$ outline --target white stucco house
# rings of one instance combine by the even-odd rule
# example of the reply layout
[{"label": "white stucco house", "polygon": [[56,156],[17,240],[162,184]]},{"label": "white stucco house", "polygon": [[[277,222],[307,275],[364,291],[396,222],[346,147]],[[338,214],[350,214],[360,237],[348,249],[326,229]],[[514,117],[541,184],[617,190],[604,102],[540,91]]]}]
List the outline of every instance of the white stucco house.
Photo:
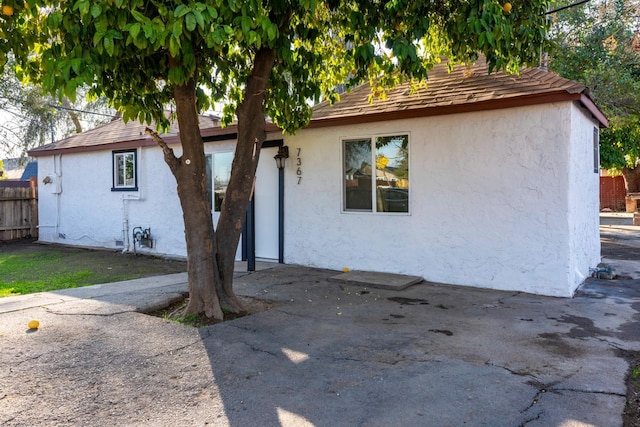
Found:
[{"label": "white stucco house", "polygon": [[[386,100],[369,103],[370,90],[365,84],[344,95],[337,105],[318,104],[310,125],[293,136],[285,136],[273,125],[261,154],[254,199],[238,256],[325,268],[377,271],[417,275],[434,282],[569,297],[600,261],[599,218],[598,130],[608,124],[584,86],[538,69],[524,69],[519,76],[488,73],[482,60],[471,68],[460,67],[449,74],[444,64],[431,71],[428,88],[411,95],[404,85],[389,93]],[[174,179],[163,160],[161,150],[145,135],[141,124],[117,121],[29,152],[38,158],[40,241],[140,251],[181,257],[186,254],[182,218]],[[213,221],[225,188],[236,138],[235,127],[221,128],[215,118],[202,117],[201,128],[210,167]],[[273,157],[283,145],[290,151],[284,170],[277,169]],[[165,135],[179,154],[178,128]]]}]

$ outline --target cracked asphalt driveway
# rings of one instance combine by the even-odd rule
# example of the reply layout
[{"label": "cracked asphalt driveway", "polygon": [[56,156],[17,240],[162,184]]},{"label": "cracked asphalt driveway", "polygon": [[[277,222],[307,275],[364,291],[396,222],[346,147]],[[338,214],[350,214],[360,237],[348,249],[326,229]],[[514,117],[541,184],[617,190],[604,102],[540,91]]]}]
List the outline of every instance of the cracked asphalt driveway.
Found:
[{"label": "cracked asphalt driveway", "polygon": [[[625,376],[629,367],[620,352],[640,350],[638,283],[590,280],[573,300],[424,283],[399,292],[341,285],[327,280],[336,272],[291,266],[278,266],[236,279],[238,294],[275,302],[270,310],[213,326],[196,329],[140,313],[172,299],[186,290],[183,276],[176,274],[172,281],[135,286],[108,285],[41,295],[22,300],[0,299],[0,425],[11,426],[81,425],[86,426],[126,425],[135,426],[510,426],[621,426],[625,399]],[[26,331],[29,319],[39,319],[40,330]]]}]

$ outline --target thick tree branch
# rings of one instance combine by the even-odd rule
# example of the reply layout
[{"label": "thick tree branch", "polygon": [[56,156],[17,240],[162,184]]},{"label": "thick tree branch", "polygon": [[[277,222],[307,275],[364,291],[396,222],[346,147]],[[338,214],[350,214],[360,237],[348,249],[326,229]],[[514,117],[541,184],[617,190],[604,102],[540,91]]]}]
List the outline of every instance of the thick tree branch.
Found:
[{"label": "thick tree branch", "polygon": [[70,117],[74,124],[76,131],[76,133],[82,133],[83,131],[82,126],[79,119],[77,114],[76,113],[73,109],[71,104],[68,98],[64,97],[66,98],[63,98],[62,103],[65,108],[67,113]]},{"label": "thick tree branch", "polygon": [[160,136],[157,132],[148,127],[145,129],[145,133],[151,136],[154,141],[159,145],[163,152],[165,161],[169,166],[174,175],[180,166],[180,159],[175,156],[174,152],[166,143]]}]

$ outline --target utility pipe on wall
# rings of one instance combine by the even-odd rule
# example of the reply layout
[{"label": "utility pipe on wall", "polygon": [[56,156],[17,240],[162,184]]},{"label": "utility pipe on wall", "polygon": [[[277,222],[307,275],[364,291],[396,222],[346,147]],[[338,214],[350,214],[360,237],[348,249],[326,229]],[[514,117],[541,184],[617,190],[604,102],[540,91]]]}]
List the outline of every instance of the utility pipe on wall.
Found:
[{"label": "utility pipe on wall", "polygon": [[122,252],[131,252],[131,243],[129,229],[130,229],[129,222],[129,201],[144,201],[142,190],[144,184],[141,179],[145,175],[142,173],[143,157],[143,150],[141,147],[138,151],[136,169],[138,184],[138,190],[136,195],[128,194],[123,194],[121,198],[122,202],[122,207],[123,241],[125,246]]},{"label": "utility pipe on wall", "polygon": [[60,235],[60,229],[61,207],[61,199],[62,187],[61,183],[62,173],[62,154],[54,155],[53,163],[54,161],[54,193],[56,196],[56,213],[55,230],[55,234],[54,239],[58,239]]}]

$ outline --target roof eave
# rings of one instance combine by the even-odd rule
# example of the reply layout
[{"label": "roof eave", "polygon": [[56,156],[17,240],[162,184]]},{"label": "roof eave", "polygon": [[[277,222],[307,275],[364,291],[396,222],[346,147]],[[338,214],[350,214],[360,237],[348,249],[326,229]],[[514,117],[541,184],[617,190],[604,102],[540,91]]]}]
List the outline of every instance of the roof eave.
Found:
[{"label": "roof eave", "polygon": [[420,108],[365,114],[345,116],[335,116],[317,119],[312,119],[307,128],[316,128],[377,122],[381,121],[434,116],[493,110],[557,102],[574,101],[580,101],[599,123],[601,127],[608,127],[607,119],[588,96],[582,93],[569,93],[563,90],[559,91],[528,95],[509,98],[495,99],[470,103],[431,107],[427,106]]},{"label": "roof eave", "polygon": [[27,152],[29,156],[34,157],[59,154],[69,154],[85,152],[115,149],[124,149],[155,145],[155,142],[149,138],[139,138],[132,140],[112,142],[103,144],[86,146],[75,146],[66,148],[64,147],[55,147],[47,149],[38,149],[30,150]]},{"label": "roof eave", "polygon": [[[124,149],[142,147],[155,146],[156,144],[151,138],[147,137],[136,138],[136,139],[86,146],[78,146],[66,148],[64,147],[53,147],[46,149],[39,148],[28,151],[28,155],[34,157],[58,154],[69,154],[96,151],[115,149]],[[238,131],[236,124],[223,128],[218,127],[201,129],[201,134],[202,138],[213,137],[220,137],[229,136],[230,139],[235,139]],[[179,134],[162,137],[167,144],[175,144],[180,143],[180,139]],[[272,123],[267,123],[266,132],[272,132],[280,129]]]},{"label": "roof eave", "polygon": [[590,97],[582,92],[580,99],[581,104],[586,108],[599,123],[599,128],[608,128],[609,124],[608,120],[602,112],[598,108]]}]

